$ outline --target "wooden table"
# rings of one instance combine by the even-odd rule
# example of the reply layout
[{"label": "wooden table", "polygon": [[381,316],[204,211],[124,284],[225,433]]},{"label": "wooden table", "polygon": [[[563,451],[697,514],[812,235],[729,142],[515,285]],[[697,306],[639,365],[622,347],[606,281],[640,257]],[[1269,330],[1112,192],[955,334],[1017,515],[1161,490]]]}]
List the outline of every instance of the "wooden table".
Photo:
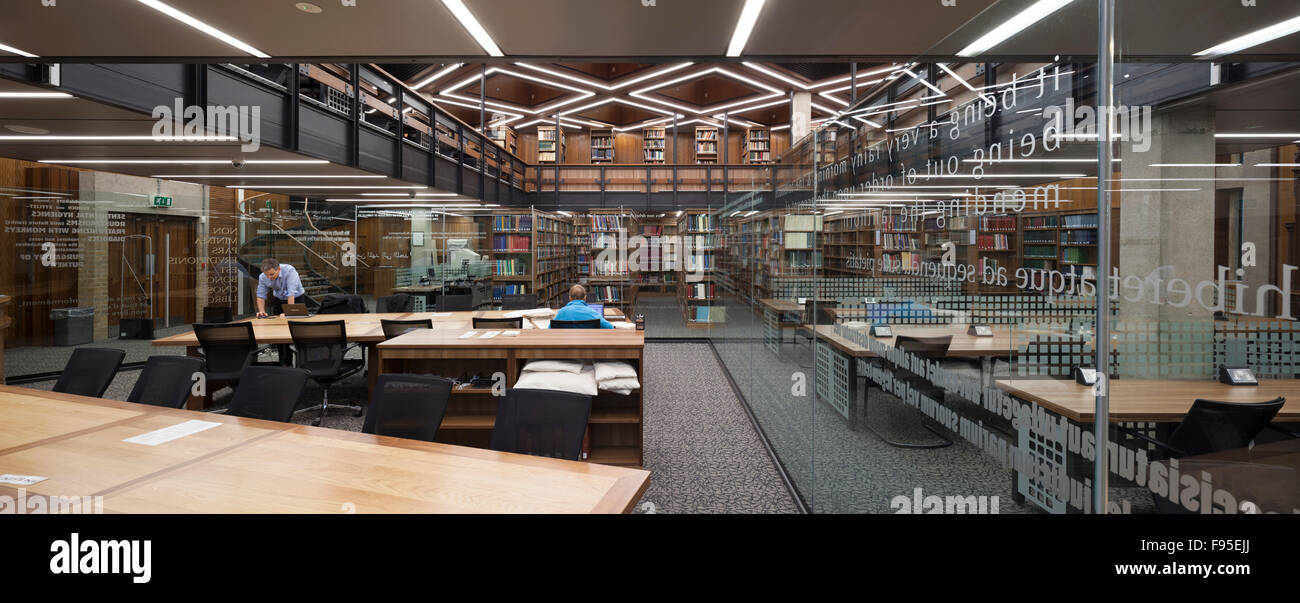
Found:
[{"label": "wooden table", "polygon": [[[649,473],[644,471],[296,425],[156,407],[0,386],[0,473],[44,476],[47,480],[25,487],[26,498],[99,496],[107,513],[629,513],[648,485]],[[218,426],[155,446],[123,442],[129,438],[191,420],[217,422]],[[17,497],[18,487],[0,484],[0,493]]]},{"label": "wooden table", "polygon": [[[1180,422],[1197,398],[1230,402],[1264,402],[1280,396],[1286,398],[1286,403],[1275,417],[1275,421],[1300,421],[1300,380],[1261,380],[1259,386],[1231,386],[1210,381],[1188,380],[1113,379],[1109,381],[1109,422]],[[1090,387],[1077,384],[1072,380],[1056,379],[1001,379],[995,381],[996,386],[1014,396],[1039,405],[1079,423],[1094,423],[1096,399]]]},{"label": "wooden table", "polygon": [[[319,314],[314,316],[287,318],[283,316],[259,319],[249,318],[236,322],[251,322],[254,327],[254,335],[259,345],[278,344],[292,344],[292,338],[287,324],[291,321],[329,321],[344,320],[348,342],[362,344],[365,348],[365,359],[373,358],[375,345],[385,340],[382,329],[382,320],[432,320],[436,327],[469,328],[474,318],[502,318],[511,312],[497,310],[448,312],[337,314]],[[199,342],[193,330],[152,341],[154,346],[184,346],[189,356],[199,356]],[[204,398],[192,398],[187,408],[194,409],[206,408],[211,402],[211,392]],[[611,321],[622,321],[626,318],[621,311],[615,308],[605,308],[605,317]],[[368,374],[368,389],[372,389],[377,377],[377,371],[370,370]]]},{"label": "wooden table", "polygon": [[[799,327],[802,323],[802,316],[805,308],[794,300],[766,298],[761,298],[757,300],[764,312],[764,345],[775,354],[779,354],[779,347],[783,341],[784,329],[790,327]],[[790,314],[797,314],[798,318],[794,320],[786,320],[785,317]]]},{"label": "wooden table", "polygon": [[[482,338],[483,329],[473,338],[459,339],[469,328],[439,325],[433,329],[412,331],[377,345],[376,373],[428,373],[453,376],[463,374],[491,376],[503,372],[506,388],[514,386],[526,362],[535,359],[620,360],[631,363],[637,371],[641,389],[625,395],[602,391],[594,398],[589,424],[590,462],[634,466],[643,465],[643,394],[648,383],[644,358],[644,332],[629,329],[597,330],[544,329],[524,330],[516,337]],[[498,398],[489,387],[455,388],[438,435],[440,439],[460,444],[486,446],[494,424]]]}]

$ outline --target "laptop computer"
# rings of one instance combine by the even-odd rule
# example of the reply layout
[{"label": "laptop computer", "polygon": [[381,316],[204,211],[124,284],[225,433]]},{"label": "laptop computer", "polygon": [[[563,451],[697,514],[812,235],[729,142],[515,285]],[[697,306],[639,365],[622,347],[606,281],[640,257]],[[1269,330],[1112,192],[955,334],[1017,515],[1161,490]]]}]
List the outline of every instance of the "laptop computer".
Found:
[{"label": "laptop computer", "polygon": [[604,304],[588,304],[589,307],[597,312],[599,316],[604,317]]},{"label": "laptop computer", "polygon": [[310,316],[307,306],[305,304],[296,303],[292,304],[282,304],[282,311],[286,317],[305,317]]}]

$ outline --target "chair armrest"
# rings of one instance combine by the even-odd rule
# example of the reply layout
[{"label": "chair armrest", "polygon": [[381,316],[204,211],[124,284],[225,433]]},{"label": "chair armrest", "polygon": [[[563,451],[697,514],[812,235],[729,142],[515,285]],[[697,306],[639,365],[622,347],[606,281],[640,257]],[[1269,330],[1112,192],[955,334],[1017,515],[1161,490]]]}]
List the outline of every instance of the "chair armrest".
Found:
[{"label": "chair armrest", "polygon": [[1138,439],[1145,441],[1174,454],[1180,457],[1187,454],[1180,450],[1132,429],[1119,425],[1115,425],[1116,429]]}]

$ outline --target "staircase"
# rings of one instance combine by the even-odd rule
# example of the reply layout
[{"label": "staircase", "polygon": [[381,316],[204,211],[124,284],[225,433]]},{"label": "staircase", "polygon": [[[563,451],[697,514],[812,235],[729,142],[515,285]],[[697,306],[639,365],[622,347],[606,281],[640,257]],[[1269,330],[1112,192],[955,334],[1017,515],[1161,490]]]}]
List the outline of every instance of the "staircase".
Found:
[{"label": "staircase", "polygon": [[[255,281],[260,273],[260,264],[266,257],[273,257],[296,268],[307,296],[319,300],[323,295],[349,293],[353,283],[352,268],[343,266],[342,259],[343,252],[340,244],[313,236],[318,232],[353,224],[350,207],[317,201],[307,203],[306,210],[312,218],[309,222],[300,211],[296,211],[290,221],[281,219],[269,224],[262,219],[260,229],[268,232],[248,240],[239,247],[237,261],[242,274]],[[297,200],[294,204],[296,210],[302,202]]]}]

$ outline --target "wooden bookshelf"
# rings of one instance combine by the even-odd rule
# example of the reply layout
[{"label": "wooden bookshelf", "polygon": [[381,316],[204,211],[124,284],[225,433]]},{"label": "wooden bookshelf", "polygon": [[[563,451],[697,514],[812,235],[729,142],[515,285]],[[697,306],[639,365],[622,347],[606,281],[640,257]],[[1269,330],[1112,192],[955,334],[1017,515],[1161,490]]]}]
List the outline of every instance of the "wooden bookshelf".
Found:
[{"label": "wooden bookshelf", "polygon": [[493,301],[500,301],[503,295],[533,293],[534,255],[533,243],[534,213],[530,210],[513,211],[494,213],[491,217],[489,236],[491,259],[494,265],[493,280]]},{"label": "wooden bookshelf", "polygon": [[501,127],[489,128],[487,136],[491,141],[512,154],[517,155],[517,137],[515,131],[506,125]]},{"label": "wooden bookshelf", "polygon": [[719,254],[718,233],[715,228],[715,218],[709,209],[686,209],[677,220],[677,232],[682,237],[683,247],[677,266],[677,294],[687,328],[708,328],[711,323],[725,322],[725,306],[717,301],[721,292],[715,279],[716,259]]},{"label": "wooden bookshelf", "polygon": [[[590,268],[587,280],[589,287],[588,301],[621,308],[629,316],[636,300],[636,290],[633,286],[626,255],[617,254],[619,245],[626,243],[626,237],[631,235],[631,211],[621,209],[592,209],[584,218],[587,233],[590,239],[587,250]],[[603,262],[600,256],[607,248],[611,250]]]},{"label": "wooden bookshelf", "polygon": [[591,131],[590,140],[590,156],[592,164],[607,163],[613,163],[615,159],[614,132],[610,129],[596,129]]},{"label": "wooden bookshelf", "polygon": [[744,148],[745,164],[768,164],[773,162],[772,138],[771,131],[765,127],[753,127],[746,130],[744,141]]},{"label": "wooden bookshelf", "polygon": [[836,130],[830,129],[826,129],[817,133],[816,156],[816,162],[818,166],[834,164],[837,160],[837,134]]},{"label": "wooden bookshelf", "polygon": [[721,143],[719,133],[719,128],[711,126],[697,126],[695,129],[695,163],[700,164],[717,164],[719,156],[719,144]]},{"label": "wooden bookshelf", "polygon": [[533,239],[535,243],[533,287],[540,303],[553,308],[559,308],[568,302],[567,293],[570,287],[578,281],[575,220],[572,216],[534,210]]},{"label": "wooden bookshelf", "polygon": [[665,163],[666,157],[666,128],[662,127],[648,127],[643,129],[642,133],[643,137],[643,161],[648,164],[661,164]]},{"label": "wooden bookshelf", "polygon": [[537,164],[551,164],[562,163],[566,146],[564,129],[560,127],[557,135],[557,126],[537,126]]},{"label": "wooden bookshelf", "polygon": [[647,247],[641,251],[645,266],[630,266],[631,280],[632,286],[636,289],[638,299],[646,292],[662,293],[675,292],[677,271],[677,255],[672,247],[665,248],[663,242],[677,236],[677,219],[667,214],[656,217],[644,217],[634,218],[629,236],[640,234],[645,238]]}]

